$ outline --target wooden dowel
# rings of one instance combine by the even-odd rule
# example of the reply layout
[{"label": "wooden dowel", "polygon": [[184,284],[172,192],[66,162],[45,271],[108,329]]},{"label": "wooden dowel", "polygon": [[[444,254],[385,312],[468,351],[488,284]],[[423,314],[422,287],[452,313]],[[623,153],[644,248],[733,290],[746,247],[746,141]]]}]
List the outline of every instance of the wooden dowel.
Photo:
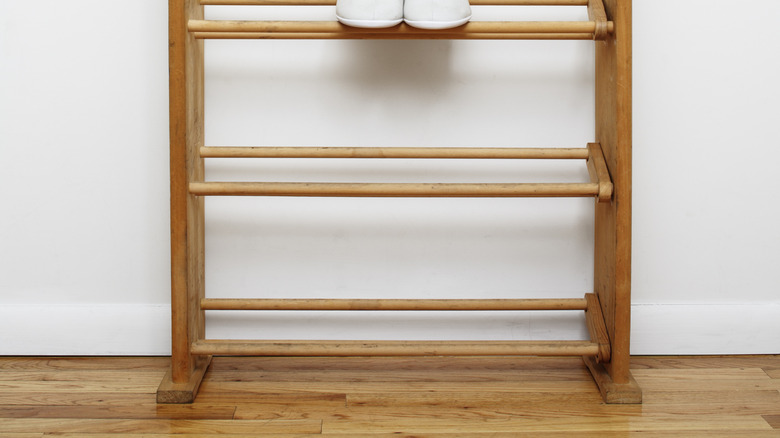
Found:
[{"label": "wooden dowel", "polygon": [[427,299],[201,299],[201,310],[258,310],[281,311],[291,310],[324,311],[486,311],[490,310],[499,311],[563,310],[587,310],[588,302],[584,299]]},{"label": "wooden dowel", "polygon": [[190,20],[188,26],[189,32],[270,33],[293,33],[332,34],[339,33],[360,35],[368,33],[376,35],[389,34],[396,36],[407,34],[422,37],[430,35],[453,35],[475,33],[491,34],[512,33],[522,34],[569,33],[579,34],[584,33],[592,34],[596,29],[596,23],[589,21],[529,21],[525,22],[499,21],[470,22],[454,30],[449,30],[445,32],[425,30],[412,27],[403,23],[394,27],[383,29],[364,29],[346,26],[338,22],[332,21],[239,21],[217,20]]},{"label": "wooden dowel", "polygon": [[589,20],[596,23],[596,28],[594,31],[594,39],[599,40],[604,39],[609,32],[608,23],[608,18],[605,11],[602,0],[589,0],[587,7]]},{"label": "wooden dowel", "polygon": [[486,356],[509,355],[560,356],[596,356],[598,352],[598,344],[587,341],[413,341],[293,340],[203,340],[194,342],[191,348],[193,354],[244,356]]},{"label": "wooden dowel", "polygon": [[431,148],[397,147],[220,147],[200,147],[200,155],[204,158],[367,158],[420,159],[587,159],[589,155],[588,149],[584,148]]},{"label": "wooden dowel", "polygon": [[295,182],[291,183],[281,182],[192,182],[189,186],[191,194],[201,196],[281,196],[326,197],[587,197],[599,195],[599,185],[592,183],[527,183],[511,184],[489,183],[467,184],[432,183],[305,183]]},{"label": "wooden dowel", "polygon": [[274,32],[192,32],[192,36],[196,39],[231,40],[246,39],[285,39],[289,40],[310,39],[335,40],[423,40],[594,40],[594,33],[462,33],[442,33],[438,32],[414,33],[401,33],[397,34],[389,33],[353,32],[306,33]]},{"label": "wooden dowel", "polygon": [[[336,4],[336,0],[200,0],[200,5],[228,5],[233,6],[256,5],[279,6],[330,6]],[[470,4],[476,6],[488,5],[535,6],[584,6],[588,4],[588,0],[470,0]]]}]

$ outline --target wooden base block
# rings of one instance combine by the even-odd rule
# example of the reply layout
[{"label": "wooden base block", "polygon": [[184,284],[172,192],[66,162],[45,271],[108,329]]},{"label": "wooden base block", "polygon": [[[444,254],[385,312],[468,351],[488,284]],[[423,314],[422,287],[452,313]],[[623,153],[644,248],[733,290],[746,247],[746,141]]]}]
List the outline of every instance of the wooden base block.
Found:
[{"label": "wooden base block", "polygon": [[636,381],[629,374],[629,382],[624,384],[617,384],[613,382],[612,378],[601,363],[597,362],[594,357],[587,356],[583,356],[583,361],[589,369],[599,389],[605,403],[612,404],[638,404],[642,403],[642,394],[641,389]]},{"label": "wooden base block", "polygon": [[172,371],[170,370],[166,373],[157,391],[157,403],[166,404],[180,404],[193,403],[197,394],[201,382],[211,361],[212,356],[203,356],[200,360],[196,361],[196,366],[187,383],[175,383],[172,379]]}]

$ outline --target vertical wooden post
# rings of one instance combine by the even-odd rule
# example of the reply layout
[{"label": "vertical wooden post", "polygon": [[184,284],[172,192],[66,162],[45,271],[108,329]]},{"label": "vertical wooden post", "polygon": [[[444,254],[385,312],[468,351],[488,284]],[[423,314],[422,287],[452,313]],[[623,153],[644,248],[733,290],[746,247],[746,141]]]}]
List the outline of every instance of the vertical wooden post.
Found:
[{"label": "vertical wooden post", "polygon": [[596,42],[596,141],[600,143],[614,187],[611,202],[596,203],[594,291],[599,297],[612,349],[610,361],[602,364],[590,358],[585,359],[607,403],[641,403],[641,391],[631,376],[629,368],[630,356],[631,231],[632,161],[632,71],[631,60],[632,40],[631,21],[632,9],[631,0],[604,0],[604,5],[608,18],[614,22],[614,32],[604,40]]},{"label": "vertical wooden post", "polygon": [[189,182],[203,181],[204,165],[198,153],[199,148],[203,146],[203,90],[204,84],[203,61],[203,42],[194,39],[187,30],[188,19],[203,19],[203,8],[197,0],[169,0],[170,159],[171,223],[171,297],[172,319],[172,363],[170,372],[164,378],[157,392],[158,403],[185,403],[193,401],[203,375],[210,361],[210,357],[192,355],[190,349],[193,342],[204,337],[204,315],[198,304],[204,296],[204,200],[189,194]]}]

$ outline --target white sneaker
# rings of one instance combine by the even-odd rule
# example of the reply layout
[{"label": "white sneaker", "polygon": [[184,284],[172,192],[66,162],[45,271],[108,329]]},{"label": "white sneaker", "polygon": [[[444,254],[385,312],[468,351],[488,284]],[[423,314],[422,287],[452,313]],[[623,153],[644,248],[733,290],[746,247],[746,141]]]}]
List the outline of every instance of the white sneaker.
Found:
[{"label": "white sneaker", "polygon": [[349,26],[364,28],[382,28],[395,26],[403,21],[403,8],[404,0],[337,0],[336,7],[336,13],[338,21]]},{"label": "white sneaker", "polygon": [[414,27],[424,29],[447,29],[463,25],[469,21],[472,15],[470,5],[468,0],[406,0],[404,7],[404,19],[407,24]]}]

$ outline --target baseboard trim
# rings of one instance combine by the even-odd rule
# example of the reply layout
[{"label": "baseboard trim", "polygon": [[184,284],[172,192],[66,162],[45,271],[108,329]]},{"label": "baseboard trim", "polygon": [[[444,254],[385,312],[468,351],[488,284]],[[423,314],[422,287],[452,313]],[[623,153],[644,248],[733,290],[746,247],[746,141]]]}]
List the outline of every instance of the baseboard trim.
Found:
[{"label": "baseboard trim", "polygon": [[632,320],[631,353],[636,355],[709,355],[752,354],[780,354],[780,303],[752,303],[748,304],[632,304]]}]

